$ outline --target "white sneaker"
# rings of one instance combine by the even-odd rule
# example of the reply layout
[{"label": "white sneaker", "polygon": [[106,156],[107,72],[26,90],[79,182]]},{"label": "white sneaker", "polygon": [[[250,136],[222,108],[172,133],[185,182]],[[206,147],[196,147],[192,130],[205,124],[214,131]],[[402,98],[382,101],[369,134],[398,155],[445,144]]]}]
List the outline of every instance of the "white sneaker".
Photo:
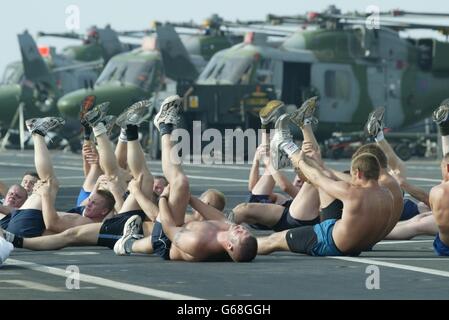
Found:
[{"label": "white sneaker", "polygon": [[124,226],[123,232],[123,236],[115,243],[114,247],[114,251],[116,255],[129,255],[130,253],[125,250],[125,243],[132,238],[139,239],[143,237],[139,233],[142,225],[142,221],[141,217],[137,215],[132,215],[126,222]]},{"label": "white sneaker", "polygon": [[7,259],[12,251],[13,251],[14,247],[11,243],[7,241],[2,237],[0,235],[0,265],[2,265]]},{"label": "white sneaker", "polygon": [[285,144],[292,141],[292,136],[289,129],[288,124],[290,119],[288,115],[284,114],[276,120],[275,129],[275,133],[271,141],[270,146],[270,157],[272,164],[273,168],[277,170],[281,169],[290,165],[291,163],[287,156],[282,149]]},{"label": "white sneaker", "polygon": [[144,100],[137,102],[128,108],[121,114],[117,117],[116,124],[122,128],[126,128],[127,125],[140,125],[140,123],[144,121],[146,115],[149,111],[151,104],[151,100]]},{"label": "white sneaker", "polygon": [[25,124],[27,128],[30,133],[35,133],[33,132],[38,131],[45,135],[51,130],[55,128],[65,124],[65,120],[63,118],[57,117],[46,117],[42,118],[35,118],[26,120]]},{"label": "white sneaker", "polygon": [[159,111],[154,118],[154,125],[160,130],[160,123],[171,124],[176,125],[178,121],[178,115],[181,110],[182,104],[182,99],[177,95],[166,98],[162,103]]}]

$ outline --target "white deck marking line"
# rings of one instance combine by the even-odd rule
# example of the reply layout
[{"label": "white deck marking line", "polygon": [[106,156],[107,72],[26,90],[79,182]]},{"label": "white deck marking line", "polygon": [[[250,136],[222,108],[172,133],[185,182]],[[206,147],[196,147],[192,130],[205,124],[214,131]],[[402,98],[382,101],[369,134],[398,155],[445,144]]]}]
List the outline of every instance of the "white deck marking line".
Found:
[{"label": "white deck marking line", "polygon": [[364,258],[344,257],[327,257],[327,258],[340,260],[359,263],[373,265],[383,266],[398,269],[417,272],[449,278],[449,272],[445,271],[437,270],[428,268],[418,267],[407,265],[387,262]]},{"label": "white deck marking line", "polygon": [[407,257],[402,258],[384,257],[375,257],[377,258],[371,257],[371,259],[376,260],[395,260],[402,261],[400,260],[409,261],[448,261],[449,259],[449,258],[442,258],[438,257],[432,258],[405,258]]},{"label": "white deck marking line", "polygon": [[[202,300],[196,297],[178,294],[170,292],[124,283],[103,278],[80,273],[80,281],[124,291],[165,299],[174,300]],[[66,278],[67,278],[67,274],[65,270],[29,262],[13,259],[9,259],[4,263],[7,265],[13,265],[23,267],[28,269]]]},{"label": "white deck marking line", "polygon": [[64,290],[63,289],[52,286],[47,285],[36,282],[24,280],[0,280],[0,283],[7,283],[19,286],[20,287],[6,288],[1,288],[4,289],[22,289],[35,290],[47,292],[64,292]]},{"label": "white deck marking line", "polygon": [[385,241],[379,242],[375,245],[384,244],[400,244],[415,243],[419,243],[432,242],[435,240],[429,239],[427,240],[408,240],[390,241]]}]

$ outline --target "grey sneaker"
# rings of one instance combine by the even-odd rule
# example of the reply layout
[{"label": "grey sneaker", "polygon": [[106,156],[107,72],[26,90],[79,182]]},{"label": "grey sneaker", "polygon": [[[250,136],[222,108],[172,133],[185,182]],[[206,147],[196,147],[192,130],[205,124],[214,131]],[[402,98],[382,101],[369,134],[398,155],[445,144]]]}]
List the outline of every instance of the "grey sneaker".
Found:
[{"label": "grey sneaker", "polygon": [[132,105],[119,115],[117,119],[116,124],[122,128],[126,128],[127,125],[140,125],[144,121],[145,117],[149,110],[151,104],[151,100],[143,100],[138,102],[137,102]]},{"label": "grey sneaker", "polygon": [[32,133],[38,131],[44,135],[45,135],[51,130],[65,124],[65,120],[63,118],[57,117],[46,117],[42,118],[35,118],[26,120],[26,126],[29,132]]},{"label": "grey sneaker", "polygon": [[159,111],[154,118],[154,124],[159,131],[161,123],[170,124],[176,125],[179,119],[178,115],[181,110],[182,104],[182,99],[178,95],[174,95],[167,98],[162,103]]},{"label": "grey sneaker", "polygon": [[288,115],[282,115],[277,119],[275,126],[275,134],[271,140],[270,147],[270,157],[273,168],[277,170],[286,167],[290,165],[290,161],[285,153],[283,152],[282,147],[287,143],[292,141],[292,136],[288,127],[289,119]]},{"label": "grey sneaker", "polygon": [[383,131],[384,127],[383,120],[385,111],[385,107],[379,107],[369,114],[367,122],[365,126],[365,130],[366,134],[374,138],[379,134],[379,132]]},{"label": "grey sneaker", "polygon": [[114,126],[116,122],[117,117],[112,115],[108,115],[104,117],[102,121],[105,125],[107,132],[108,135],[110,135]]},{"label": "grey sneaker", "polygon": [[137,215],[132,215],[126,222],[124,226],[123,232],[123,236],[115,243],[114,247],[114,251],[116,255],[128,255],[131,253],[126,251],[125,245],[128,240],[133,239],[139,239],[143,237],[139,233],[142,225],[142,221],[141,217]]},{"label": "grey sneaker", "polygon": [[313,123],[317,123],[318,121],[317,119],[313,117],[313,115],[318,105],[318,97],[316,96],[311,98],[310,98],[303,103],[300,108],[293,112],[290,116],[291,121],[300,128],[303,128],[305,124],[305,120],[308,119]]},{"label": "grey sneaker", "polygon": [[98,123],[103,122],[106,116],[107,111],[109,108],[110,102],[105,102],[98,105],[97,105],[85,113],[81,120],[82,123],[88,123],[91,127],[95,127]]},{"label": "grey sneaker", "polygon": [[281,114],[281,111],[284,106],[283,102],[279,100],[272,100],[267,103],[265,107],[260,110],[259,114],[261,122],[262,125],[266,125],[270,123],[274,122],[278,119]]},{"label": "grey sneaker", "polygon": [[433,113],[432,117],[434,122],[438,124],[439,125],[445,124],[449,122],[449,99],[445,99],[441,104]]}]

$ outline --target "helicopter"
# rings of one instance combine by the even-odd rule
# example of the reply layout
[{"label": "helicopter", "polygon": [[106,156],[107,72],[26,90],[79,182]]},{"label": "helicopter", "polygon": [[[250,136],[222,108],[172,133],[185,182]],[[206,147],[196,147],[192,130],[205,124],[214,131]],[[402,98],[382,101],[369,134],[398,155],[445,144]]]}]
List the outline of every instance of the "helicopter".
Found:
[{"label": "helicopter", "polygon": [[[298,106],[309,97],[320,96],[320,105],[316,114],[321,123],[317,134],[320,139],[328,138],[334,131],[354,131],[362,128],[370,111],[379,106],[386,106],[385,121],[388,127],[396,129],[413,124],[429,116],[437,104],[447,97],[449,78],[449,61],[447,57],[449,43],[431,38],[404,38],[399,31],[425,28],[443,31],[447,36],[449,27],[436,24],[413,23],[393,20],[398,15],[423,14],[400,11],[381,13],[382,18],[378,27],[369,27],[366,23],[367,15],[355,13],[344,15],[334,7],[322,13],[312,12],[302,16],[269,16],[270,20],[253,22],[277,26],[281,24],[294,24],[298,29],[287,36],[280,46],[274,47],[256,38],[257,33],[249,33],[243,42],[216,53],[195,82],[178,86],[177,91],[180,96],[184,96],[184,116],[190,124],[194,120],[205,122],[205,126],[219,129],[230,128],[258,128],[257,113],[269,99],[281,99],[288,106]],[[390,15],[390,20],[383,18]],[[449,16],[445,13],[438,16]]]},{"label": "helicopter", "polygon": [[[61,98],[58,103],[58,108],[62,114],[72,120],[76,120],[81,102],[86,95],[96,95],[98,103],[110,101],[110,114],[119,114],[128,105],[141,99],[156,96],[160,97],[159,92],[167,95],[176,93],[174,81],[192,83],[198,76],[207,63],[209,58],[216,52],[241,40],[241,36],[219,30],[220,18],[214,15],[208,22],[202,25],[192,23],[155,23],[152,29],[132,31],[122,31],[117,34],[121,36],[144,38],[144,43],[141,48],[136,49],[132,52],[118,55],[111,59],[95,84],[92,88],[80,89]],[[184,36],[184,43],[179,34]]]},{"label": "helicopter", "polygon": [[[108,25],[105,29],[91,28],[82,45],[66,47],[63,54],[57,53],[54,48],[48,46],[38,47],[30,34],[26,31],[18,36],[19,45],[22,57],[22,61],[13,62],[6,66],[0,86],[0,104],[2,108],[2,114],[0,121],[0,127],[13,127],[19,105],[22,103],[25,117],[40,117],[60,114],[55,106],[58,98],[67,93],[82,87],[92,87],[102,69],[105,62],[118,52],[129,50],[129,47],[120,43],[116,34]],[[81,35],[73,34],[50,34],[41,32],[39,36],[52,36],[77,39],[82,39]]]}]

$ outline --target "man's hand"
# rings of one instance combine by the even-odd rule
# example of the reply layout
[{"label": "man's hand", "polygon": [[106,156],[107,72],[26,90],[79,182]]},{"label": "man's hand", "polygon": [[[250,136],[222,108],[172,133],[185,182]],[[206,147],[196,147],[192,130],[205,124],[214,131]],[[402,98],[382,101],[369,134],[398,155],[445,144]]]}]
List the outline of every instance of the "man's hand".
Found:
[{"label": "man's hand", "polygon": [[262,159],[267,158],[269,154],[269,150],[270,146],[267,144],[262,144],[257,147],[254,157],[254,161],[259,161]]},{"label": "man's hand", "polygon": [[140,174],[137,179],[132,179],[128,184],[128,190],[133,194],[139,192],[141,189],[142,188],[143,174]]},{"label": "man's hand", "polygon": [[397,170],[390,170],[390,175],[394,177],[397,181],[399,184],[400,185],[404,185],[402,184],[408,180],[406,178],[400,170],[396,169]]},{"label": "man's hand", "polygon": [[35,183],[33,190],[33,193],[37,194],[42,197],[48,195],[55,197],[56,195],[56,191],[54,187],[53,189],[53,183],[54,183],[52,179],[50,179],[45,181],[41,180],[37,180],[39,181]]},{"label": "man's hand", "polygon": [[99,164],[99,156],[95,146],[87,144],[83,146],[83,156],[86,161],[90,164],[92,165]]},{"label": "man's hand", "polygon": [[164,189],[160,196],[160,198],[163,197],[167,197],[168,199],[170,192],[170,185],[168,184]]},{"label": "man's hand", "polygon": [[314,160],[315,160],[321,167],[323,163],[321,157],[320,151],[316,149],[312,143],[310,142],[304,142],[302,146],[302,152],[305,153],[306,156]]}]

